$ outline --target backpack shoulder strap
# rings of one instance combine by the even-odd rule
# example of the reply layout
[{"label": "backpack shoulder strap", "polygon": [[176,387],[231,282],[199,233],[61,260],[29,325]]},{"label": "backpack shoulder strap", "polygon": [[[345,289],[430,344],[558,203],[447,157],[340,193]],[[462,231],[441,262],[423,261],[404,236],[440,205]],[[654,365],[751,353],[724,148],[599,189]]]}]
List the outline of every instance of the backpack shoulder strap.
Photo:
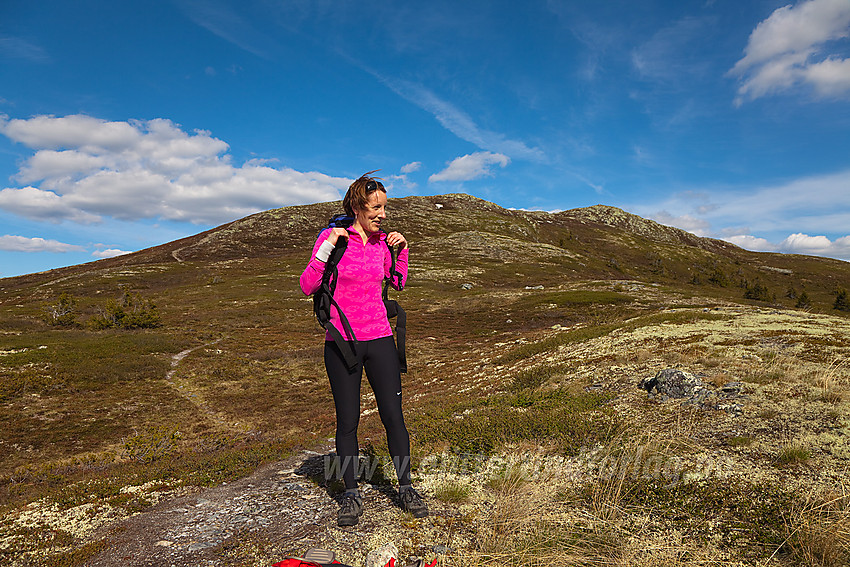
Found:
[{"label": "backpack shoulder strap", "polygon": [[[353,330],[347,317],[333,297],[337,283],[338,275],[337,266],[347,248],[348,238],[339,238],[334,248],[326,261],[321,284],[319,288],[313,295],[314,307],[314,312],[320,324],[329,334],[339,349],[343,356],[349,371],[353,371],[357,365],[357,358],[356,354],[357,340]],[[337,310],[344,328],[350,340],[345,339],[339,329],[335,327],[331,321],[331,305]],[[338,216],[331,219],[329,226],[332,226]]]},{"label": "backpack shoulder strap", "polygon": [[396,269],[396,253],[393,247],[387,243],[391,258],[390,277],[384,280],[382,296],[388,318],[396,318],[396,342],[401,373],[407,373],[406,348],[406,313],[397,301],[388,299],[388,289],[394,277],[398,291],[404,288],[402,276]]}]

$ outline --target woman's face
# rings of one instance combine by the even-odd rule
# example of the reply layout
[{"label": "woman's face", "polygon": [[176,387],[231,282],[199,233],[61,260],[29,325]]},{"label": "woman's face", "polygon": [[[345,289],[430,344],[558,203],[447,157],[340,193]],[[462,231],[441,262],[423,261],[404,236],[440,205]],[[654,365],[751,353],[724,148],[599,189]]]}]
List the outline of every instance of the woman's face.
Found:
[{"label": "woman's face", "polygon": [[378,190],[373,192],[369,195],[367,204],[365,209],[355,209],[356,221],[366,232],[371,233],[380,231],[382,221],[386,219],[386,215],[387,195],[382,191]]}]

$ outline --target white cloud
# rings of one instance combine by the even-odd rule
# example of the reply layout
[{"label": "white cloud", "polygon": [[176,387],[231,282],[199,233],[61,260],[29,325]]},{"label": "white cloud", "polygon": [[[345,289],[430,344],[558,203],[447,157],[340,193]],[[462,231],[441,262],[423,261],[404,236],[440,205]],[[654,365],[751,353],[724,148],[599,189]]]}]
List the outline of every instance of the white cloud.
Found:
[{"label": "white cloud", "polygon": [[[844,234],[850,224],[850,169],[833,173],[799,178],[781,184],[750,187],[710,189],[679,192],[664,201],[656,203],[637,203],[625,206],[632,211],[666,223],[657,211],[662,211],[674,218],[692,217],[701,219],[715,227],[715,231],[725,231],[725,227],[747,227],[748,231],[756,234],[782,232],[786,234],[801,232],[827,234]],[[680,226],[671,220],[669,224]],[[730,236],[727,231],[722,236]]]},{"label": "white cloud", "polygon": [[212,224],[229,221],[268,208],[337,199],[351,181],[315,172],[300,172],[287,168],[275,168],[262,161],[249,161],[240,166],[232,164],[228,144],[205,131],[186,132],[166,118],[143,121],[111,122],[87,116],[76,115],[64,117],[40,116],[25,120],[12,120],[0,115],[0,133],[35,150],[34,154],[22,164],[15,180],[29,185],[0,189],[0,208],[30,218],[53,221],[96,222],[105,216],[123,220],[154,218]]},{"label": "white cloud", "polygon": [[402,174],[407,174],[415,172],[421,169],[421,162],[412,162],[403,166],[400,170]]},{"label": "white cloud", "polygon": [[[751,34],[742,59],[737,62],[729,72],[743,80],[738,92],[736,104],[790,88],[799,84],[809,84],[821,95],[836,96],[850,94],[850,60],[840,57],[840,51],[834,42],[850,37],[850,0],[808,0],[793,6],[785,6],[776,10],[756,27]],[[833,48],[833,52],[827,52],[827,48]]]},{"label": "white cloud", "polygon": [[118,249],[105,249],[103,250],[98,250],[92,253],[92,256],[101,259],[106,258],[110,258],[131,253],[130,251],[126,251]]},{"label": "white cloud", "polygon": [[270,59],[272,53],[278,52],[280,48],[277,41],[254,27],[236,11],[232,9],[223,2],[214,2],[207,0],[181,0],[177,3],[182,7],[189,18],[212,33],[246,51],[265,59]]},{"label": "white cloud", "polygon": [[671,226],[685,230],[699,236],[708,236],[710,233],[710,224],[707,220],[695,217],[687,214],[678,216],[675,216],[664,210],[649,215],[649,218],[659,223]]},{"label": "white cloud", "polygon": [[850,225],[850,169],[825,175],[805,177],[780,184],[752,187],[692,190],[680,192],[661,202],[653,203],[623,204],[624,208],[662,223],[678,227],[702,236],[721,238],[744,248],[755,250],[819,255],[850,260],[850,237],[846,236]]},{"label": "white cloud", "polygon": [[43,190],[30,186],[20,188],[7,188],[0,191],[0,208],[31,219],[54,222],[65,220],[86,224],[96,222],[101,218],[98,216],[69,206],[62,196],[47,190]]},{"label": "white cloud", "polygon": [[850,235],[837,238],[834,242],[824,235],[811,236],[801,233],[796,233],[790,235],[778,243],[771,243],[766,239],[744,234],[727,237],[726,240],[743,248],[755,251],[777,252],[821,256],[850,260]]},{"label": "white cloud", "polygon": [[850,91],[850,59],[839,59],[831,57],[822,62],[810,65],[805,69],[805,75],[808,82],[812,83],[819,93],[825,96],[837,96]]},{"label": "white cloud", "polygon": [[845,231],[850,224],[850,192],[850,169],[832,174],[806,177],[780,185],[760,187],[746,191],[717,193],[714,197],[718,202],[708,216],[727,222],[747,224],[755,232],[770,230],[841,232]]},{"label": "white cloud", "polygon": [[390,179],[394,181],[398,181],[403,184],[404,187],[411,190],[417,188],[417,183],[408,178],[409,174],[420,170],[422,165],[421,162],[412,162],[405,165],[400,168],[400,174],[396,175],[390,175]]},{"label": "white cloud", "polygon": [[119,122],[111,122],[84,115],[74,115],[57,118],[48,114],[25,120],[17,119],[9,120],[6,116],[0,117],[0,132],[15,141],[34,149],[56,149],[76,147],[84,151],[111,151],[115,152],[131,148],[143,134],[135,125],[141,123]]},{"label": "white cloud", "polygon": [[706,34],[705,29],[709,22],[698,18],[687,17],[674,22],[655,33],[652,38],[632,50],[630,55],[632,65],[639,74],[648,79],[664,82],[669,85],[681,84],[685,81],[692,81],[693,77],[701,75],[704,70],[704,63],[700,63],[696,55],[702,52],[694,45],[703,41]]},{"label": "white cloud", "polygon": [[772,251],[777,251],[777,245],[771,243],[766,239],[744,234],[745,235],[735,235],[724,238],[726,240],[742,248],[754,251],[761,251],[765,252]]},{"label": "white cloud", "polygon": [[[801,233],[797,233],[788,236],[784,241],[780,243],[779,248],[784,251],[804,254],[823,255],[827,255],[836,248],[840,248],[842,239],[833,242],[825,236],[811,236]],[[844,240],[850,240],[845,237]],[[850,250],[845,250],[846,253]]]},{"label": "white cloud", "polygon": [[502,154],[490,152],[479,152],[466,155],[454,159],[444,170],[429,177],[429,182],[448,181],[465,181],[475,179],[480,177],[492,175],[490,166],[494,165],[498,165],[504,168],[510,161],[509,157]]},{"label": "white cloud", "polygon": [[0,250],[20,252],[44,252],[61,253],[84,250],[82,247],[61,242],[56,240],[40,238],[41,237],[31,238],[14,235],[0,236]]}]

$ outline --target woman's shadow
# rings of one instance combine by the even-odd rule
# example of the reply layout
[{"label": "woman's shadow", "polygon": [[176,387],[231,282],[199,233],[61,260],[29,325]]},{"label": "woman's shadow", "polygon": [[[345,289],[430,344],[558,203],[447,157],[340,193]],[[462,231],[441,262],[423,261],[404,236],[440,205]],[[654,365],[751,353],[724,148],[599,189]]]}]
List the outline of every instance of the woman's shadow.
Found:
[{"label": "woman's shadow", "polygon": [[293,471],[295,475],[303,477],[325,490],[329,497],[341,505],[343,494],[345,490],[342,478],[342,474],[346,467],[355,466],[355,478],[361,483],[369,484],[372,489],[382,494],[396,506],[401,508],[401,502],[396,488],[386,474],[387,469],[394,470],[390,458],[378,456],[373,447],[368,446],[360,453],[359,458],[346,460],[341,458],[334,452],[313,455],[307,458]]}]

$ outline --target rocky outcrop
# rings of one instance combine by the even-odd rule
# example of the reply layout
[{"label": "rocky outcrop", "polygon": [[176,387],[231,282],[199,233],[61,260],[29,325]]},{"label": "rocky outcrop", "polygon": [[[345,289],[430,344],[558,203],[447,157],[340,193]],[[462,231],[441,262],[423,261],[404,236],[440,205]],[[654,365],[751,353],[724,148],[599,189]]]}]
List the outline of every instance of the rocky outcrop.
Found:
[{"label": "rocky outcrop", "polygon": [[704,383],[700,377],[683,370],[671,368],[658,371],[652,378],[643,378],[637,387],[647,391],[650,397],[662,402],[672,399],[678,399],[690,404],[706,408],[715,409],[738,415],[742,412],[741,402],[743,385],[739,382],[728,382],[719,389],[715,389]]}]

